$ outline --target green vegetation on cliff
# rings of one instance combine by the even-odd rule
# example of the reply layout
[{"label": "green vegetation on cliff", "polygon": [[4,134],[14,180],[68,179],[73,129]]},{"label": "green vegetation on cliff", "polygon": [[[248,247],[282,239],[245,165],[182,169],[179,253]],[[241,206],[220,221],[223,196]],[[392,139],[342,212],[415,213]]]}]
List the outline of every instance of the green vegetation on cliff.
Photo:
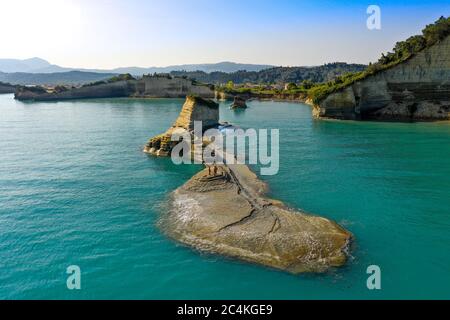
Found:
[{"label": "green vegetation on cliff", "polygon": [[224,86],[216,86],[217,91],[226,93],[234,96],[241,95],[251,97],[265,98],[286,99],[305,99],[307,96],[308,90],[315,86],[316,84],[309,80],[303,80],[300,84],[292,83],[288,83],[283,86],[279,85],[237,85],[230,81]]},{"label": "green vegetation on cliff", "polygon": [[122,74],[115,76],[111,77],[110,79],[106,80],[106,82],[111,83],[115,82],[122,81],[136,80],[131,74],[127,73],[126,74]]},{"label": "green vegetation on cliff", "polygon": [[382,56],[377,63],[370,64],[365,71],[354,73],[350,73],[337,77],[333,80],[323,84],[312,87],[308,92],[309,96],[316,105],[330,94],[343,89],[357,82],[377,73],[393,67],[409,59],[416,54],[425,49],[432,46],[448,36],[450,33],[450,18],[441,17],[433,24],[426,26],[421,35],[416,35],[411,37],[404,41],[397,42],[392,52],[386,54],[382,54]]},{"label": "green vegetation on cliff", "polygon": [[116,75],[108,79],[99,81],[93,82],[83,85],[83,87],[87,87],[105,84],[118,82],[121,81],[125,81],[136,80],[131,74],[127,73],[128,74],[124,74]]}]

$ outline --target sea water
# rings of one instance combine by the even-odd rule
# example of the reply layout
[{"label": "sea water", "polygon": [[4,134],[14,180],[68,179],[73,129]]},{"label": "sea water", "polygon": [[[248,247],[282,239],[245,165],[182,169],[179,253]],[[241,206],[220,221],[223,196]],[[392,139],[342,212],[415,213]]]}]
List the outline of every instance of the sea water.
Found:
[{"label": "sea water", "polygon": [[[59,102],[25,103],[15,101],[12,95],[0,95],[0,299],[216,299],[347,299],[450,298],[450,123],[396,123],[321,121],[312,119],[310,107],[305,104],[251,101],[245,111],[230,111],[227,103],[221,103],[221,119],[244,128],[280,129],[280,169],[277,175],[260,177],[270,185],[270,197],[284,201],[289,206],[335,220],[355,235],[348,264],[323,274],[293,275],[259,266],[198,252],[166,238],[155,225],[169,194],[202,168],[194,165],[175,166],[170,159],[157,159],[141,152],[148,138],[165,131],[178,116],[183,100],[175,99],[140,100],[136,99],[111,99]],[[68,290],[66,269],[72,265],[79,266],[81,271],[81,290]],[[381,271],[381,290],[369,290],[367,286],[367,267],[378,265]]]}]

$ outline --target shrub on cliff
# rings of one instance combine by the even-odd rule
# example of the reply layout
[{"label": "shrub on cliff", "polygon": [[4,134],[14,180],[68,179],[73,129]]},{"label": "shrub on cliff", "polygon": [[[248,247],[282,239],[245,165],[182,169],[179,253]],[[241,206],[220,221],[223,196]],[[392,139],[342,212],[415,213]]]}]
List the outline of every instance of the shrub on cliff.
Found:
[{"label": "shrub on cliff", "polygon": [[137,80],[130,74],[128,73],[126,74],[121,74],[110,78],[106,80],[103,80],[90,83],[84,85],[81,87],[89,87],[106,84],[109,83],[113,83],[121,81]]},{"label": "shrub on cliff", "polygon": [[131,74],[127,73],[125,74],[121,74],[113,77],[107,80],[108,83],[112,83],[121,81],[125,81],[136,80]]},{"label": "shrub on cliff", "polygon": [[296,84],[291,82],[291,83],[286,84],[286,90],[293,90],[297,89],[297,85]]},{"label": "shrub on cliff", "polygon": [[196,104],[204,105],[210,108],[218,108],[219,106],[217,103],[211,100],[207,99],[205,99],[197,95],[196,95],[191,94],[186,97],[187,101],[190,100],[194,102]]},{"label": "shrub on cliff", "polygon": [[23,86],[18,89],[20,93],[21,92],[31,92],[37,94],[43,94],[47,93],[47,90],[44,88],[40,86],[33,86],[25,87],[27,86]]},{"label": "shrub on cliff", "polygon": [[433,24],[427,25],[423,31],[423,35],[426,41],[427,46],[430,46],[443,39],[449,35],[450,33],[450,17],[446,18],[442,16]]}]

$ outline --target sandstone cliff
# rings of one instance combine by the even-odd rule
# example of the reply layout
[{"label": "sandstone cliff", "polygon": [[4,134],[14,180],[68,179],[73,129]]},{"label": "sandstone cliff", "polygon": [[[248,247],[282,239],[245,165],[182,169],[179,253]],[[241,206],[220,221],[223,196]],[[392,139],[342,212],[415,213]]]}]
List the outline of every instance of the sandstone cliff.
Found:
[{"label": "sandstone cliff", "polygon": [[205,85],[196,83],[189,79],[159,76],[144,76],[142,79],[110,82],[105,83],[101,82],[97,84],[81,86],[82,87],[56,91],[51,91],[38,87],[31,88],[27,87],[19,87],[15,94],[15,98],[19,100],[28,100],[45,101],[75,99],[127,97],[171,98],[183,98],[191,94],[201,96],[207,98],[214,98],[214,91],[212,87]]},{"label": "sandstone cliff", "polygon": [[[175,191],[170,198],[168,211],[163,213],[159,225],[171,238],[197,249],[219,254],[295,273],[306,272],[322,272],[331,267],[341,266],[345,264],[352,235],[344,229],[330,220],[290,209],[280,202],[265,197],[267,186],[245,165],[213,165],[197,174],[184,185]],[[178,142],[171,142],[171,135],[177,128],[192,132],[194,121],[203,121],[203,129],[216,125],[219,120],[219,107],[216,103],[189,95],[178,118],[168,131],[151,139],[144,148],[144,152],[158,156],[169,156],[172,149]],[[198,138],[191,134],[191,139]]]},{"label": "sandstone cliff", "polygon": [[202,130],[218,125],[219,119],[219,105],[213,101],[204,99],[196,96],[190,95],[186,99],[179,116],[171,128],[169,128],[166,132],[151,139],[149,141],[144,148],[144,152],[158,156],[169,156],[173,146],[178,143],[171,141],[171,137],[175,130],[182,129],[192,133],[194,129],[194,121],[202,121]]},{"label": "sandstone cliff", "polygon": [[405,61],[393,67],[370,76],[328,96],[314,106],[313,111],[314,116],[320,118],[353,119],[420,120],[450,120],[450,36],[447,37],[430,47],[424,49]]},{"label": "sandstone cliff", "polygon": [[193,95],[205,98],[211,99],[215,97],[214,87],[207,85],[197,83],[189,79],[173,77],[165,77],[145,76],[137,82],[137,86],[135,96],[141,97],[170,98],[183,98],[189,95]]}]

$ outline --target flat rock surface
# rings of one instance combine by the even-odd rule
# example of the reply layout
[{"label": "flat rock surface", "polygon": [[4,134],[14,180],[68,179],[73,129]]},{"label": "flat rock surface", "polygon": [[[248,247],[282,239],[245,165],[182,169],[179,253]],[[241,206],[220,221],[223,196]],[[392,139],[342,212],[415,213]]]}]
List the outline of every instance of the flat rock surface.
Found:
[{"label": "flat rock surface", "polygon": [[160,226],[171,238],[200,250],[214,253],[295,273],[308,272],[325,272],[328,268],[344,265],[347,259],[347,252],[352,236],[349,232],[330,220],[290,209],[280,202],[265,198],[266,186],[246,165],[231,165],[229,166],[219,166],[217,176],[209,175],[208,169],[201,171],[171,195],[168,212],[164,213],[160,221]]}]

